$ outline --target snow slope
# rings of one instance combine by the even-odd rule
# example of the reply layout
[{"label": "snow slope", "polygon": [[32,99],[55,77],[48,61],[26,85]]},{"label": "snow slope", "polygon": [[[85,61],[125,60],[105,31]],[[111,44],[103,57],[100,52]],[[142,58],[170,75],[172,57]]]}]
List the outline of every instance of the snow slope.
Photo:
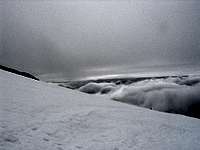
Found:
[{"label": "snow slope", "polygon": [[200,144],[200,120],[180,115],[170,114],[159,112],[138,107],[110,100],[99,95],[89,95],[54,85],[28,79],[11,73],[5,72],[0,70],[0,150],[77,150],[81,149],[88,150],[142,150],[146,149],[151,150],[159,150],[163,149],[168,150],[199,150]]}]

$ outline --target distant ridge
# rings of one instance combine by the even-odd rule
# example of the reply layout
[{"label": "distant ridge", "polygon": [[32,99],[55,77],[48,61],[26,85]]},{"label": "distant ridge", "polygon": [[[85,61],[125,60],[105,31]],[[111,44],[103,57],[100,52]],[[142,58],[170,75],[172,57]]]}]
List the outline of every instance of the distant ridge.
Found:
[{"label": "distant ridge", "polygon": [[15,69],[11,68],[1,65],[0,64],[0,69],[2,69],[2,70],[17,74],[22,76],[36,80],[40,80],[39,79],[29,73],[25,72],[22,72]]}]

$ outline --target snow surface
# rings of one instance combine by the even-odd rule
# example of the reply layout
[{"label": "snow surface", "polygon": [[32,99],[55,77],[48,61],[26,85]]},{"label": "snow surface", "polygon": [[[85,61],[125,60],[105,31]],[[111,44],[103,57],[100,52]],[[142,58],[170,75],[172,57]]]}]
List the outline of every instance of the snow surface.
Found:
[{"label": "snow surface", "polygon": [[150,110],[110,100],[99,95],[89,95],[54,85],[25,78],[8,72],[0,71],[0,150],[77,150],[83,149],[86,150],[135,150],[158,150],[162,149],[169,150],[199,150],[200,144],[200,120],[180,115],[170,114]]}]

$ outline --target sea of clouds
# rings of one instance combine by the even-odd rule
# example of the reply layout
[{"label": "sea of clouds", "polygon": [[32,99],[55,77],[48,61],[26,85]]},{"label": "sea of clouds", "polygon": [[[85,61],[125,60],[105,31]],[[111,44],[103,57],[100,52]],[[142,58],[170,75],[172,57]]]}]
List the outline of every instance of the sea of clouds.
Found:
[{"label": "sea of clouds", "polygon": [[123,102],[159,111],[172,113],[181,114],[198,118],[200,118],[200,76],[196,76],[180,77],[172,77],[157,79],[147,79],[142,81],[134,82],[130,84],[117,84],[113,82],[109,83],[104,82],[100,83],[90,82],[80,87],[79,91],[91,94],[105,94],[109,95],[112,100]]}]

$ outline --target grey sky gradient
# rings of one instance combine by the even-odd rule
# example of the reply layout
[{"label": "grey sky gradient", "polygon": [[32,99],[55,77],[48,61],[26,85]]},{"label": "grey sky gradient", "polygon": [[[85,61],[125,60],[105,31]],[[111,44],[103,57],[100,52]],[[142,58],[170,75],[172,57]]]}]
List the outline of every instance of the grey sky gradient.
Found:
[{"label": "grey sky gradient", "polygon": [[74,1],[64,0],[60,1],[50,0],[43,1],[39,0],[35,1],[16,1],[5,1],[0,3],[1,16],[0,21],[1,44],[0,47],[0,64],[6,65],[30,72],[34,74],[43,76],[47,78],[53,76],[70,78],[91,75],[91,72],[111,73],[115,73],[119,72],[131,72],[131,68],[150,66],[181,64],[192,64],[196,65],[200,64],[200,1],[192,0],[185,1],[149,0],[138,1],[134,0],[120,1],[116,0],[100,1],[102,0],[90,1],[82,0]]}]

